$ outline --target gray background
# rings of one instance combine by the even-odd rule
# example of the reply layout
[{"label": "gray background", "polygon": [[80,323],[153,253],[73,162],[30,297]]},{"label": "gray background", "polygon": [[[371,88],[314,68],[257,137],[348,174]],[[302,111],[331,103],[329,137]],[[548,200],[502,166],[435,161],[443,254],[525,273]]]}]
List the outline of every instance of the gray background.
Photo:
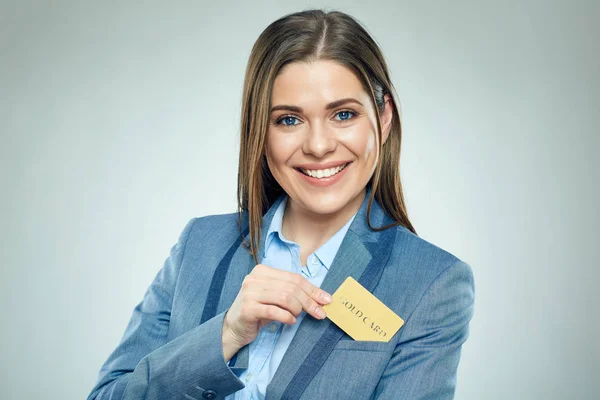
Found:
[{"label": "gray background", "polygon": [[231,3],[177,2],[2,2],[0,8],[0,176],[2,180],[0,245],[1,267],[0,399],[83,399],[90,392],[101,364],[118,342],[133,310],[190,217],[234,211],[241,89],[245,64],[254,40],[267,25],[281,15],[309,7],[338,8],[355,16],[366,25],[384,50],[400,97],[404,128],[402,175],[411,219],[420,235],[471,264],[476,278],[476,311],[459,369],[456,399],[592,399],[600,390],[598,263],[599,188],[600,60],[598,47],[600,7],[599,1],[444,1],[364,1]]}]

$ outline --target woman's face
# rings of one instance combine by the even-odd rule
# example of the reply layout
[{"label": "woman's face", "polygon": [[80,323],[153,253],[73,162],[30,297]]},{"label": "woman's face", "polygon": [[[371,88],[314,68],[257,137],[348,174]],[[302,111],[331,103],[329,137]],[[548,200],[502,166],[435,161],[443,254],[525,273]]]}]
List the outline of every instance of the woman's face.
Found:
[{"label": "woman's face", "polygon": [[[269,168],[274,177],[289,196],[293,207],[301,207],[305,212],[321,214],[355,213],[364,197],[365,188],[375,169],[378,156],[376,115],[369,96],[358,79],[350,69],[334,61],[317,61],[313,62],[294,62],[286,65],[275,79],[272,91],[270,121],[267,136],[266,155]],[[386,105],[381,117],[384,142],[388,135],[392,117],[390,98],[386,95]]]}]

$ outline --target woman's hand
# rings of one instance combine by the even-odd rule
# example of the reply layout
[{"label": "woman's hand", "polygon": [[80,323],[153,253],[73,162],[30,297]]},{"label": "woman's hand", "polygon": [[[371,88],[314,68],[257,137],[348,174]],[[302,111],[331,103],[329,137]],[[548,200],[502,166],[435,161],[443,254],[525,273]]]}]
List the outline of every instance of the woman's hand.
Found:
[{"label": "woman's hand", "polygon": [[304,311],[318,319],[323,319],[326,315],[321,305],[331,303],[331,295],[312,284],[301,275],[258,264],[244,280],[242,286],[233,303],[225,315],[222,334],[224,358],[227,362],[242,347],[251,342],[256,338],[260,329],[271,321],[277,321],[288,324],[295,324],[299,315]]}]

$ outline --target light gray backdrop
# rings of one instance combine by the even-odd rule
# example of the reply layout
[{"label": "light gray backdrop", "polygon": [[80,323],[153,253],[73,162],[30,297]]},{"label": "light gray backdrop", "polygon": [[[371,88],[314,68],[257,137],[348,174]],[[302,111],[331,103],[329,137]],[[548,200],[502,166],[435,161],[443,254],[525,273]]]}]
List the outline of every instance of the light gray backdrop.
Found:
[{"label": "light gray backdrop", "polygon": [[593,399],[600,390],[598,233],[600,88],[599,1],[445,1],[219,2],[162,2],[2,1],[0,8],[0,92],[1,262],[0,399],[83,399],[88,395],[103,361],[117,344],[134,309],[190,217],[235,211],[238,124],[244,67],[254,40],[269,23],[286,13],[310,7],[338,8],[361,19],[383,48],[401,101],[404,127],[402,170],[410,216],[420,235],[471,264],[476,278],[476,311],[459,370],[457,399]]}]

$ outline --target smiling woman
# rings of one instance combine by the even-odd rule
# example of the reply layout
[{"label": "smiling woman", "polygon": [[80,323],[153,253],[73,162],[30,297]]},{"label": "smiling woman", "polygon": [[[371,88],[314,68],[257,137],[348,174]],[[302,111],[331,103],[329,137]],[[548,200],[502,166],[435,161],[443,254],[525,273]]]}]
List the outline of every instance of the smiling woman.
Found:
[{"label": "smiling woman", "polygon": [[[366,187],[377,165],[378,154],[377,115],[369,96],[352,70],[334,61],[321,60],[317,61],[296,61],[283,67],[274,82],[271,97],[271,123],[267,132],[266,157],[269,171],[290,199],[284,221],[312,220],[323,225],[325,231],[323,236],[330,235],[338,230],[357,212],[365,196]],[[388,137],[392,113],[388,94],[382,116],[383,143]],[[301,251],[301,262],[303,266],[310,249],[305,246]],[[321,235],[314,235],[316,242],[322,241]]]},{"label": "smiling woman", "polygon": [[[285,16],[269,25],[257,40],[250,55],[244,85],[238,182],[238,213],[192,218],[135,311],[120,343],[107,360],[88,399],[287,399],[312,398],[447,399],[454,397],[456,371],[473,311],[474,293],[471,267],[451,254],[418,237],[406,213],[399,170],[401,135],[400,119],[386,63],[376,43],[356,20],[344,13],[310,10]],[[392,312],[404,319],[403,327],[384,341],[357,341],[327,318],[323,307],[333,301],[331,296],[349,276],[355,279]]]}]

